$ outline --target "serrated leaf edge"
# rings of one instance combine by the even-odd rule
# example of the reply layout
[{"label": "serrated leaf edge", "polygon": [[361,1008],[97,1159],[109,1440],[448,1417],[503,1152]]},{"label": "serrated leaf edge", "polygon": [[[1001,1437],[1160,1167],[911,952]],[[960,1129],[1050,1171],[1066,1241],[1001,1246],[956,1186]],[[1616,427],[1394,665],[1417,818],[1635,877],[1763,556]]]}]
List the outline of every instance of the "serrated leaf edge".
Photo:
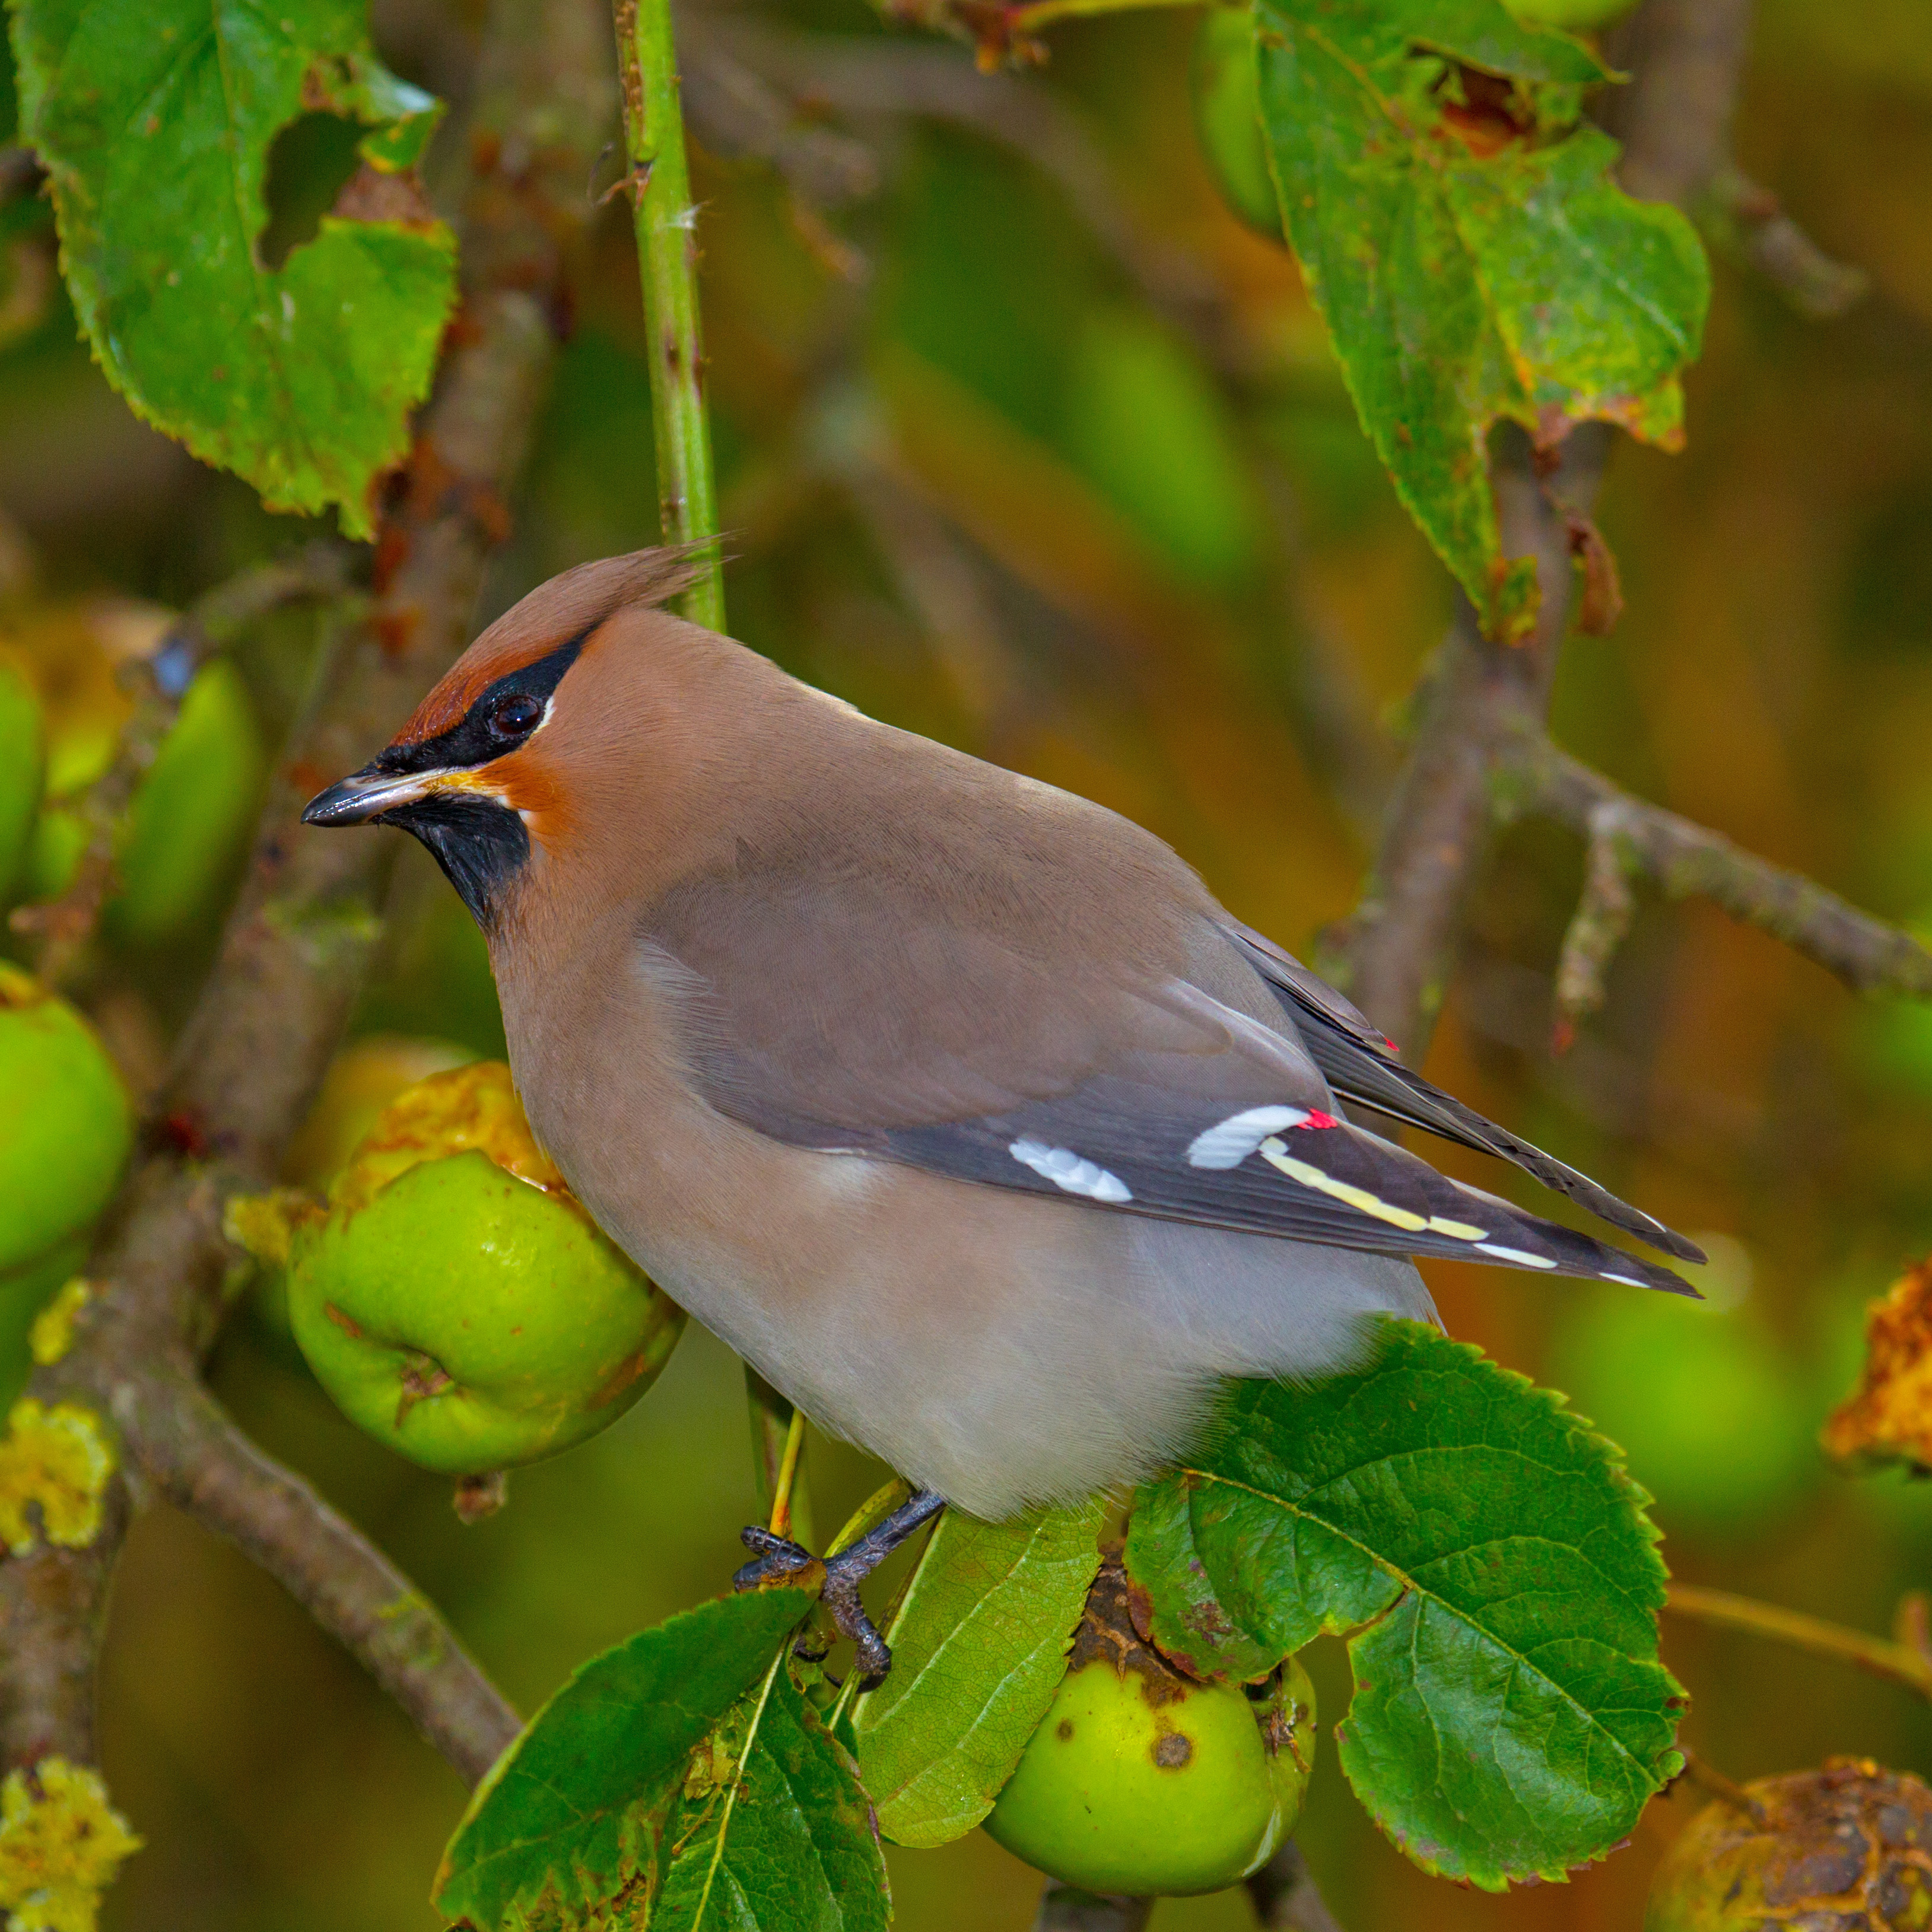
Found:
[{"label": "serrated leaf edge", "polygon": [[[1378,1614],[1356,1625],[1324,1617],[1318,1627],[1322,1634],[1344,1636],[1350,1658],[1352,1698],[1364,1684],[1356,1668],[1356,1644],[1362,1636],[1390,1618],[1410,1594],[1430,1603],[1509,1656],[1526,1676],[1533,1676],[1584,1719],[1655,1793],[1682,1768],[1683,1754],[1674,1744],[1664,1748],[1653,1766],[1647,1766],[1602,1726],[1598,1717],[1520,1653],[1354,1538],[1308,1510],[1237,1480],[1183,1465],[1174,1472],[1187,1480],[1191,1491],[1214,1485],[1244,1493],[1314,1525],[1357,1552],[1401,1587]],[[1647,1547],[1654,1595],[1648,1602],[1612,1577],[1604,1580],[1654,1618],[1664,1604],[1669,1573],[1658,1550],[1663,1535],[1643,1510],[1652,1498],[1628,1469],[1624,1450],[1573,1408],[1564,1394],[1493,1360],[1478,1345],[1440,1336],[1453,1351],[1520,1392],[1526,1393],[1600,1456],[1600,1463]],[[1492,1886],[1472,1872],[1448,1874],[1483,1889],[1499,1890],[1531,1878],[1560,1882],[1580,1866],[1541,1866],[1516,1874],[1497,1865],[1501,1880]],[[1344,1764],[1344,1774],[1378,1826],[1420,1869],[1444,1876],[1444,1866],[1413,1850],[1402,1834],[1391,1828]],[[1657,1660],[1676,1712],[1688,1706],[1688,1693],[1660,1658]],[[1616,1846],[1609,1845],[1582,1862],[1586,1865],[1606,1858]],[[1353,1466],[1343,1476],[1358,1474],[1383,1457]],[[1338,1743],[1347,1730],[1348,1714],[1334,1727]]]}]

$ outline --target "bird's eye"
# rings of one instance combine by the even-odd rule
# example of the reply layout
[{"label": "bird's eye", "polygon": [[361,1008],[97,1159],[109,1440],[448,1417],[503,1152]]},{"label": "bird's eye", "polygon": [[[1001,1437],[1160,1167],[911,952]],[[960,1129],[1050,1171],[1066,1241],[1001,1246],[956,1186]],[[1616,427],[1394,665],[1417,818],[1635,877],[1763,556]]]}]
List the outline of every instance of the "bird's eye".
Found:
[{"label": "bird's eye", "polygon": [[493,734],[502,738],[521,737],[533,728],[543,716],[544,706],[538,700],[526,694],[512,694],[500,699],[490,709],[488,721]]}]

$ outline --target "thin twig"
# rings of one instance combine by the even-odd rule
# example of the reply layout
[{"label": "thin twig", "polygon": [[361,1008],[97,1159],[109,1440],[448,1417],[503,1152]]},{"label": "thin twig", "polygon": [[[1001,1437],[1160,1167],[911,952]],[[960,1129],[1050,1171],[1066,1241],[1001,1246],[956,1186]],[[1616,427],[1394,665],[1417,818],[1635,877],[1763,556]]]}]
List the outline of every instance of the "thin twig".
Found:
[{"label": "thin twig", "polygon": [[1775,194],[1730,164],[1719,170],[1698,210],[1702,229],[1715,248],[1756,272],[1779,293],[1796,313],[1814,322],[1833,320],[1847,311],[1870,290],[1870,277],[1862,269],[1832,258],[1785,212]]},{"label": "thin twig", "polygon": [[1762,1804],[1744,1788],[1696,1753],[1684,1748],[1684,1777],[1722,1802],[1746,1815],[1755,1826],[1762,1828],[1767,1822],[1767,1814]]},{"label": "thin twig", "polygon": [[1898,1643],[1926,1660],[1929,1668],[1932,1668],[1932,1599],[1924,1590],[1912,1590],[1902,1595],[1894,1613],[1893,1636]]},{"label": "thin twig", "polygon": [[698,210],[692,199],[669,0],[615,0],[614,12],[631,194],[646,323],[662,535],[667,543],[710,544],[708,568],[684,594],[680,607],[691,620],[722,631],[724,616],[722,570],[716,550],[718,524],[696,279]]},{"label": "thin twig", "polygon": [[1914,1647],[1862,1632],[1815,1616],[1722,1590],[1672,1582],[1668,1588],[1665,1608],[1672,1615],[1746,1632],[1848,1663],[1932,1698],[1932,1660]]},{"label": "thin twig", "polygon": [[1211,364],[1238,380],[1250,374],[1254,352],[1241,344],[1225,292],[1198,260],[1178,248],[1150,240],[1118,192],[1104,145],[1078,109],[1058,94],[1019,74],[980,73],[950,48],[776,29],[749,20],[693,14],[684,31],[692,60],[705,66],[728,62],[764,79],[775,99],[860,122],[914,116],[964,126],[1010,149],[1058,186],[1072,213],[1154,308],[1192,337]]},{"label": "thin twig", "polygon": [[[692,621],[723,631],[725,612],[710,424],[705,394],[696,266],[698,210],[692,200],[670,0],[614,0],[614,10],[634,230],[647,337],[662,535],[666,542],[709,546],[710,566],[682,596],[680,608]],[[812,1514],[802,1462],[803,1418],[747,1364],[746,1373],[760,1492],[776,1531],[782,1519],[796,1538],[809,1538]]]},{"label": "thin twig", "polygon": [[683,106],[688,127],[700,148],[722,158],[755,157],[778,170],[797,194],[818,206],[833,206],[870,195],[880,186],[880,164],[871,148],[858,139],[810,119],[800,102],[739,56],[700,11],[678,21],[682,53]]},{"label": "thin twig", "polygon": [[1555,1021],[1553,1047],[1562,1052],[1571,1043],[1578,1020],[1600,1009],[1606,1001],[1607,972],[1634,919],[1635,902],[1621,842],[1624,818],[1622,800],[1605,800],[1593,808],[1588,817],[1585,878],[1579,902],[1562,942],[1554,980]]},{"label": "thin twig", "polygon": [[1246,1885],[1264,1932],[1342,1932],[1342,1928],[1328,1907],[1308,1869],[1298,1844],[1290,1838]]},{"label": "thin twig", "polygon": [[[394,841],[338,837],[302,827],[298,813],[310,790],[369,758],[462,648],[487,556],[508,530],[504,500],[525,454],[556,346],[550,318],[562,288],[561,244],[583,218],[581,183],[614,106],[602,76],[602,22],[584,0],[500,0],[486,40],[458,219],[465,272],[464,320],[382,523],[371,608],[340,639],[315,706],[293,734],[257,837],[250,875],[176,1054],[147,1144],[104,1228],[86,1272],[95,1287],[67,1354],[35,1371],[32,1396],[89,1411],[117,1454],[97,1533],[77,1548],[44,1544],[0,1562],[0,1760],[28,1765],[51,1751],[83,1762],[93,1757],[94,1664],[109,1587],[142,1472],[253,1549],[292,1584],[312,1561],[356,1563],[362,1581],[388,1573],[384,1560],[299,1484],[260,1457],[215,1456],[206,1485],[181,1480],[181,1449],[143,1402],[144,1380],[168,1366],[185,1378],[216,1331],[229,1252],[220,1231],[225,1196],[268,1184],[346,1022],[374,944]],[[483,1756],[493,1722],[473,1682],[425,1670],[369,1632],[355,1589],[320,1591],[308,1606],[471,1772]],[[404,1617],[405,1633],[431,1628]]]},{"label": "thin twig", "polygon": [[1862,913],[1810,879],[1744,851],[1724,836],[1663,808],[1637,800],[1554,745],[1539,730],[1526,724],[1508,736],[1500,757],[1504,808],[1537,810],[1594,841],[1598,826],[1608,826],[1618,869],[1648,878],[1670,898],[1706,898],[1742,922],[1756,926],[1859,991],[1932,998],[1932,955],[1909,934]]},{"label": "thin twig", "polygon": [[814,1518],[801,1436],[796,1462],[789,1480],[785,1474],[785,1462],[792,1446],[793,1425],[801,1419],[792,1405],[747,1363],[744,1372],[752,1441],[754,1478],[760,1513],[770,1519],[776,1514],[782,1494],[786,1497],[790,1526],[782,1532],[808,1549],[813,1546]]},{"label": "thin twig", "polygon": [[790,1538],[793,1529],[794,1486],[800,1473],[806,1432],[806,1419],[803,1411],[794,1408],[787,1429],[767,1526],[772,1535]]}]

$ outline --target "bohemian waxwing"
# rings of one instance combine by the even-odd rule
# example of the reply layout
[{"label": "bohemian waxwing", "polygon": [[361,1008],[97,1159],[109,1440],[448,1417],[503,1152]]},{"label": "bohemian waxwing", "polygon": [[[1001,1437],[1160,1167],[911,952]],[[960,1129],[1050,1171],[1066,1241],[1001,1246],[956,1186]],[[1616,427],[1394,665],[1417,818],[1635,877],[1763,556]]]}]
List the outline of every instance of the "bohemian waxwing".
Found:
[{"label": "bohemian waxwing", "polygon": [[[1316,1378],[1362,1362],[1377,1313],[1436,1318],[1412,1256],[1442,1256],[1688,1292],[1674,1274],[1460,1183],[1338,1116],[1337,1099],[1510,1160],[1618,1228],[1692,1261],[1696,1246],[1430,1086],[1339,994],[1220,906],[1190,868],[1157,838],[1104,808],[874,721],[658,606],[690,574],[677,554],[647,550],[574,568],[537,589],[478,638],[381,754],[308,806],[311,824],[395,824],[429,847],[487,935],[518,1088],[535,1130],[598,1221],[657,1281],[821,1426],[864,1445],[917,1486],[904,1509],[832,1564],[828,1594],[874,1676],[888,1659],[857,1603],[856,1579],[946,1502],[988,1520],[1126,1482],[1185,1451],[1224,1377]],[[754,1580],[808,1562],[795,1547],[749,1531]]]}]

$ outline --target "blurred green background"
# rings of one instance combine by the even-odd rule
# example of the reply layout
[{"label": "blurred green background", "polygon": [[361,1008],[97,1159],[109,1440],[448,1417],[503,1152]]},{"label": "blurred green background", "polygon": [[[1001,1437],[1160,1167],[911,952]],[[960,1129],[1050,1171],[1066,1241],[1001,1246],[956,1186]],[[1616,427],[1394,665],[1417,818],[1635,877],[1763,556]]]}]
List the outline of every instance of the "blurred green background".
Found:
[{"label": "blurred green background", "polygon": [[[1172,841],[1238,914],[1302,952],[1353,902],[1395,758],[1402,701],[1449,612],[1448,581],[1381,478],[1287,255],[1226,212],[1197,152],[1186,76],[1196,14],[1183,8],[1066,26],[1043,75],[982,82],[964,50],[884,34],[855,0],[800,0],[783,13],[692,12],[686,22],[733,629],[792,670],[878,715],[1102,800]],[[1932,1582],[1932,1487],[1828,1472],[1812,1438],[1856,1371],[1863,1304],[1932,1242],[1932,1012],[1858,1004],[1820,971],[1703,907],[1646,905],[1613,973],[1610,1006],[1561,1060],[1550,1054],[1550,975],[1581,871],[1574,841],[1534,824],[1510,833],[1482,889],[1430,1074],[1714,1247],[1707,1307],[1444,1266],[1428,1270],[1451,1329],[1559,1388],[1630,1448],[1678,1574],[1882,1629],[1901,1591]],[[1569,646],[1554,707],[1561,741],[1621,781],[1900,920],[1932,922],[1932,37],[1922,0],[1766,0],[1738,127],[1738,157],[1828,250],[1869,272],[1872,292],[1840,320],[1809,323],[1748,274],[1723,264],[1683,455],[1619,449],[1602,507],[1629,604],[1615,635]],[[224,1932],[428,1928],[427,1884],[463,1792],[356,1669],[237,1554],[158,1506],[136,1526],[112,1604],[102,1734],[114,1797],[148,1841],[107,1901],[109,1926]],[[231,1324],[212,1370],[222,1400],[398,1558],[526,1711],[593,1650],[724,1586],[754,1505],[741,1378],[722,1346],[694,1331],[650,1396],[602,1438],[514,1478],[505,1512],[466,1529],[442,1484],[361,1438],[336,1414],[272,1322],[251,1312]],[[0,223],[0,649],[22,649],[102,596],[172,606],[305,534],[137,424],[94,369],[49,273],[44,211],[14,203]],[[628,224],[611,207],[584,263],[568,342],[486,617],[554,569],[655,536],[649,411]],[[1847,1751],[1932,1771],[1932,1718],[1903,1691],[1750,1640],[1666,1622],[1665,1654],[1693,1693],[1687,1741],[1740,1780]],[[1302,1841],[1331,1904],[1350,1928],[1634,1928],[1658,1852],[1694,1801],[1658,1802],[1630,1847],[1570,1885],[1490,1899],[1420,1878],[1365,1822],[1324,1746]],[[501,1048],[482,946],[440,876],[410,848],[385,959],[356,1026]],[[87,1001],[136,1088],[151,1088],[217,930],[221,879],[190,882],[165,931],[127,914]],[[899,1922],[913,1932],[1024,1927],[1039,1880],[979,1835],[941,1852],[893,1855]],[[379,0],[376,38],[399,71],[460,101],[478,20],[460,1]],[[309,634],[280,620],[238,664],[263,744],[300,698]],[[322,130],[278,152],[276,244],[301,239],[344,164]],[[878,1476],[848,1448],[812,1444],[819,1522],[836,1522]],[[760,131],[718,106],[720,77],[751,72],[781,104]],[[1240,1895],[1162,1905],[1159,1932],[1243,1925]],[[1310,1658],[1329,1723],[1347,1698],[1339,1645]],[[233,757],[227,803],[259,783],[260,760]]]}]

